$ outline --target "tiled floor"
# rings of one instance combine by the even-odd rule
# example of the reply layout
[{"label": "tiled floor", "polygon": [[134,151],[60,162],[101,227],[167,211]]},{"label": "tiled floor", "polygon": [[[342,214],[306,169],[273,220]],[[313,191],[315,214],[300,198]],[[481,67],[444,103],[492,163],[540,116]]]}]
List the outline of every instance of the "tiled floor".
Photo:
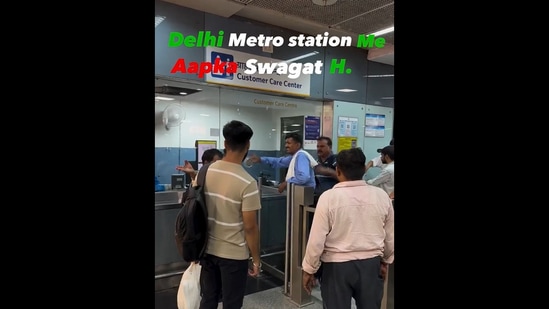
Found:
[{"label": "tiled floor", "polygon": [[[257,279],[249,276],[246,288],[246,294],[243,305],[243,309],[294,309],[299,307],[290,302],[288,298],[283,293],[283,282],[269,274],[263,273],[261,277]],[[155,295],[155,309],[178,309],[176,301],[177,288],[167,289],[168,290],[157,291]],[[389,282],[387,294],[387,309],[394,309],[394,291],[393,287],[394,279],[394,271],[389,270]],[[308,309],[322,309],[322,303],[321,299],[320,288],[317,286],[313,289],[312,296],[313,303],[304,307]],[[353,300],[351,309],[357,309]],[[220,303],[217,309],[222,309],[222,304]]]}]

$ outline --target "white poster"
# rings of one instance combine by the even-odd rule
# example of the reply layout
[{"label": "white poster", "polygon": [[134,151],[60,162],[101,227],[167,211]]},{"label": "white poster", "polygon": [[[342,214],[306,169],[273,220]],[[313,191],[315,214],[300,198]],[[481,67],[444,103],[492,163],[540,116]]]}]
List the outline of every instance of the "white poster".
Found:
[{"label": "white poster", "polygon": [[385,115],[379,114],[366,114],[365,123],[365,131],[364,136],[367,137],[384,137],[385,133]]},{"label": "white poster", "polygon": [[358,118],[340,116],[338,119],[338,137],[357,137],[358,135]]}]

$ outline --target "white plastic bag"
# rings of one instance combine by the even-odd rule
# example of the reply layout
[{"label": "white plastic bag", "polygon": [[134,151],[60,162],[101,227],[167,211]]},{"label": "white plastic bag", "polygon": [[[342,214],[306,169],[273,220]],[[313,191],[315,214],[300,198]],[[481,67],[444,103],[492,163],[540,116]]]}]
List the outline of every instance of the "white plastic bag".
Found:
[{"label": "white plastic bag", "polygon": [[200,305],[201,298],[200,289],[200,281],[201,265],[197,263],[191,263],[185,271],[182,276],[178,290],[177,297],[177,305],[178,309],[198,309]]}]

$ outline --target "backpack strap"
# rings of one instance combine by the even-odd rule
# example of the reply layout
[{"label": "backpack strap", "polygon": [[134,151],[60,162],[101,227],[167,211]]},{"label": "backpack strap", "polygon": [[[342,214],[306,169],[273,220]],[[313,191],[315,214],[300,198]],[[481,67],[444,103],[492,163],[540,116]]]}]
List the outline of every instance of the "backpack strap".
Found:
[{"label": "backpack strap", "polygon": [[205,177],[207,170],[211,164],[212,163],[207,163],[209,164],[203,165],[203,166],[200,170],[197,176],[197,185],[204,187],[205,181]]},{"label": "backpack strap", "polygon": [[[196,185],[199,186],[204,187],[205,179],[205,175],[209,166],[212,163],[207,163],[209,164],[203,165],[203,166],[199,172],[198,172]],[[183,194],[181,201],[181,206],[185,206],[184,205],[188,197],[189,191],[189,189],[187,189]]]}]

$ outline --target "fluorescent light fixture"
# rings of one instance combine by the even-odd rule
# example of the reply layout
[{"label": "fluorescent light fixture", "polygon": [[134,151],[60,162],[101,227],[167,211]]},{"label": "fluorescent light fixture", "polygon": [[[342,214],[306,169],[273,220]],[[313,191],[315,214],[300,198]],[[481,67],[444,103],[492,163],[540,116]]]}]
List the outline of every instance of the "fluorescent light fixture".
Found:
[{"label": "fluorescent light fixture", "polygon": [[211,115],[207,114],[198,114],[201,116],[208,117]]},{"label": "fluorescent light fixture", "polygon": [[302,125],[300,124],[291,124],[291,126],[296,127],[298,127]]},{"label": "fluorescent light fixture", "polygon": [[187,95],[187,93],[185,92],[180,92],[181,95]]},{"label": "fluorescent light fixture", "polygon": [[283,61],[284,63],[288,63],[292,62],[305,58],[315,55],[319,54],[319,52],[318,51],[314,51],[300,56]]},{"label": "fluorescent light fixture", "polygon": [[349,92],[354,92],[358,90],[352,89],[337,89],[336,91],[340,92],[344,92],[348,93]]},{"label": "fluorescent light fixture", "polygon": [[160,96],[156,96],[155,98],[156,100],[160,100],[169,101],[174,100],[174,98],[164,97]]},{"label": "fluorescent light fixture", "polygon": [[155,16],[155,28],[162,22],[164,21],[166,17],[164,16]]},{"label": "fluorescent light fixture", "polygon": [[378,75],[364,75],[363,77],[377,78],[388,77],[394,77],[394,74],[380,74]]},{"label": "fluorescent light fixture", "polygon": [[394,30],[394,26],[390,26],[392,27],[389,27],[385,29],[380,30],[371,34],[372,35],[377,36],[391,32],[395,31]]},{"label": "fluorescent light fixture", "polygon": [[282,133],[286,134],[291,133],[300,132],[297,130],[284,130]]}]

